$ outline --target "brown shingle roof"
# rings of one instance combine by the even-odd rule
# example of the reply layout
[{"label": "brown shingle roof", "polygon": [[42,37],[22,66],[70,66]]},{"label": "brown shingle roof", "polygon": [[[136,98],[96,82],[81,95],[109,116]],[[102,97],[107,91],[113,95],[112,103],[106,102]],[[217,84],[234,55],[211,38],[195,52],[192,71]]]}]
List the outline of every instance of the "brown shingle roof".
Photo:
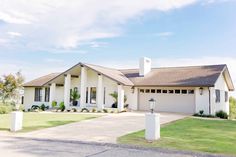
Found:
[{"label": "brown shingle roof", "polygon": [[31,81],[24,84],[22,85],[25,87],[40,87],[44,85],[46,83],[60,74],[61,73],[53,73],[43,76]]},{"label": "brown shingle roof", "polygon": [[111,79],[116,81],[121,84],[129,86],[133,86],[134,84],[120,71],[116,69],[109,68],[97,65],[90,64],[84,63],[79,63],[81,64],[102,74]]},{"label": "brown shingle roof", "polygon": [[206,66],[196,66],[180,67],[158,68],[154,68],[144,77],[140,77],[139,74],[139,70],[137,69],[128,69],[120,70],[123,74],[133,82],[135,86],[197,86],[195,87],[202,86],[214,86],[215,83],[219,76],[226,66],[227,65],[208,65]]}]

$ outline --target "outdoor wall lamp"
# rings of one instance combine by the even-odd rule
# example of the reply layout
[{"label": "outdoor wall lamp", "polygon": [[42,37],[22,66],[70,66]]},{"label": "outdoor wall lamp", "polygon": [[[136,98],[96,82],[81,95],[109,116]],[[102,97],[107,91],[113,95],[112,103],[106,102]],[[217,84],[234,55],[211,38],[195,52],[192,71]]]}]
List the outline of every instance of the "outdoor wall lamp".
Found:
[{"label": "outdoor wall lamp", "polygon": [[203,95],[203,87],[200,87],[199,90],[200,95]]},{"label": "outdoor wall lamp", "polygon": [[151,113],[154,113],[155,103],[156,105],[156,99],[155,101],[152,97],[149,101],[149,102]]}]

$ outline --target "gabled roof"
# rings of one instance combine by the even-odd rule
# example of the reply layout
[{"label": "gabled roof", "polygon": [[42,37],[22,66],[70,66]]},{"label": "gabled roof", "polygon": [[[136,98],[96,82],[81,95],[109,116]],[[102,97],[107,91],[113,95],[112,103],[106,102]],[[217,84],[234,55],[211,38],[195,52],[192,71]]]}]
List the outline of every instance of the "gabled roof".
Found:
[{"label": "gabled roof", "polygon": [[134,86],[167,86],[172,87],[177,86],[181,86],[186,87],[184,86],[197,87],[203,86],[206,87],[213,87],[221,73],[225,70],[226,66],[227,65],[208,65],[204,66],[198,66],[178,67],[158,68],[154,68],[144,77],[140,77],[139,74],[139,70],[137,69],[129,69],[119,70],[136,85]]},{"label": "gabled roof", "polygon": [[230,91],[234,90],[233,82],[232,81],[226,65],[225,64],[219,65],[192,66],[180,67],[155,68],[153,68],[147,75],[143,76],[139,76],[139,69],[121,69],[121,70],[85,63],[79,63],[62,73],[56,73],[44,76],[23,85],[26,87],[29,86],[43,86],[57,78],[71,71],[79,66],[83,66],[95,71],[115,81],[120,84],[128,86],[153,86],[182,87],[213,87],[221,74],[223,74],[227,84]]},{"label": "gabled roof", "polygon": [[61,73],[53,73],[43,76],[31,81],[24,84],[22,85],[25,87],[39,87],[44,86],[45,83],[59,75]]},{"label": "gabled roof", "polygon": [[104,75],[109,78],[123,85],[132,86],[134,85],[132,81],[131,83],[131,80],[125,76],[122,72],[116,69],[109,68],[101,66],[90,64],[84,63],[80,63],[80,64],[97,72]]}]

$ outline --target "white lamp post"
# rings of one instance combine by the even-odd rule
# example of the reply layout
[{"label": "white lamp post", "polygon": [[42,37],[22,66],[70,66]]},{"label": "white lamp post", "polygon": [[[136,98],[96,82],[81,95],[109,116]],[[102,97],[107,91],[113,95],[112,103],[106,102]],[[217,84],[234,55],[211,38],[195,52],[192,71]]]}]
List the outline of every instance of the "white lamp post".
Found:
[{"label": "white lamp post", "polygon": [[149,101],[149,102],[151,113],[147,113],[146,116],[145,133],[145,139],[149,141],[153,141],[159,139],[160,137],[160,114],[154,113],[155,106],[156,104],[156,99],[155,101],[152,97]]}]

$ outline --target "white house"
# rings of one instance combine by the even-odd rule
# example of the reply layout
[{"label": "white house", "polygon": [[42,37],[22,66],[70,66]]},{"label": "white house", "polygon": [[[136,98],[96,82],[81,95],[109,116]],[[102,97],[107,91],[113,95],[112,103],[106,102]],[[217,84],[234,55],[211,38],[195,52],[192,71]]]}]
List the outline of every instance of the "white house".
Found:
[{"label": "white house", "polygon": [[125,104],[129,104],[129,108],[133,110],[149,110],[149,104],[148,100],[152,98],[156,99],[156,111],[187,113],[196,113],[203,109],[205,114],[214,114],[216,111],[223,110],[229,113],[229,105],[228,92],[235,90],[228,69],[226,65],[217,65],[197,66],[179,67],[151,68],[151,59],[145,57],[140,59],[139,68],[137,69],[116,69],[84,63],[79,63],[62,73],[55,73],[44,76],[24,84],[24,104],[26,109],[29,109],[31,106],[44,103],[50,106],[52,101],[56,101],[59,103],[63,101],[68,109],[71,105],[70,100],[70,89],[77,89],[81,96],[79,100],[78,106],[83,107],[96,107],[99,109],[110,107],[114,102],[113,98],[109,95],[115,91],[118,93],[118,110],[122,111],[124,107],[124,95],[128,96]]}]

